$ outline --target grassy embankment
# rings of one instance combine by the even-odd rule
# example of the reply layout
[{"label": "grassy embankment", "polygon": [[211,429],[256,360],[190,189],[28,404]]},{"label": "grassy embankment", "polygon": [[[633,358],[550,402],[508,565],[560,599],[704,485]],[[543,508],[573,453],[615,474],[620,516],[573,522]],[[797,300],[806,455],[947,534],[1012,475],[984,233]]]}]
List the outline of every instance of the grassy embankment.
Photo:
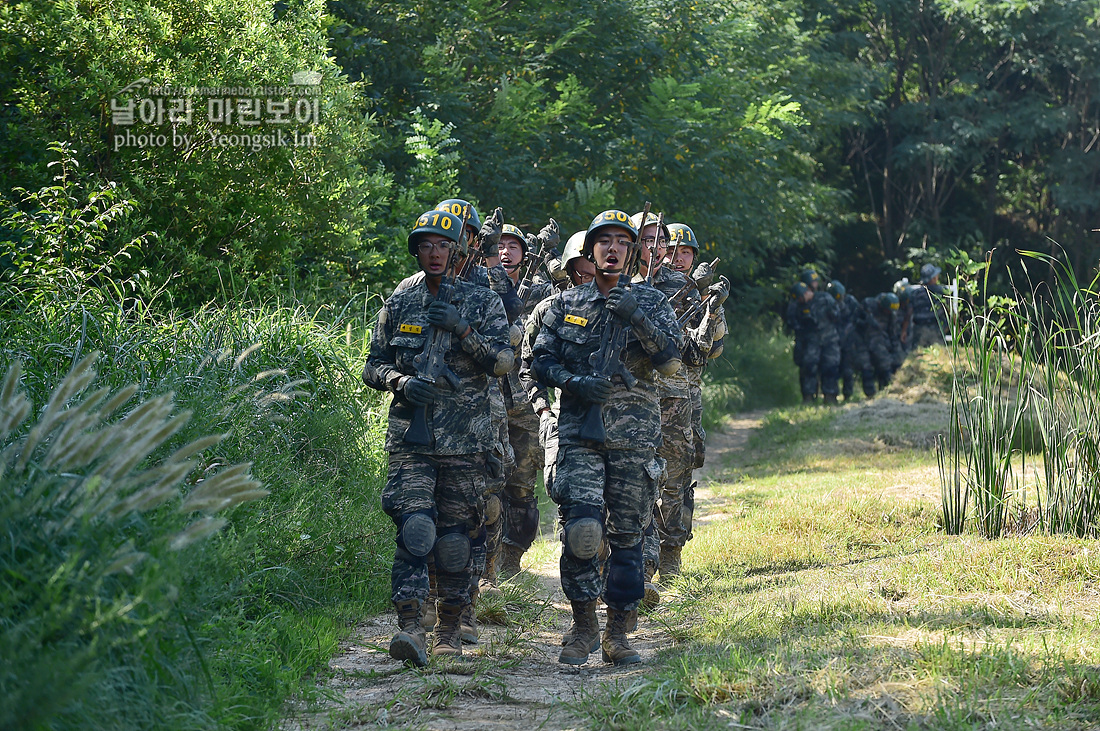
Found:
[{"label": "grassy embankment", "polygon": [[[881,399],[835,410],[796,407],[772,410],[745,450],[729,457],[712,488],[723,505],[720,516],[699,526],[685,554],[685,574],[676,586],[678,597],[661,605],[651,618],[666,624],[678,643],[662,652],[660,668],[646,678],[613,687],[577,706],[595,728],[624,729],[677,728],[1092,728],[1100,714],[1100,634],[1094,605],[1100,585],[1100,556],[1092,540],[1034,534],[986,540],[971,532],[949,537],[942,532],[939,481],[928,428],[938,420],[945,427],[948,405],[923,402],[907,405]],[[919,396],[951,377],[940,360],[925,372],[907,366],[893,392]]]},{"label": "grassy embankment", "polygon": [[[137,392],[108,422],[117,421],[155,395],[175,392],[175,412],[191,411],[189,422],[137,469],[148,467],[189,441],[209,434],[226,434],[217,446],[209,446],[182,480],[181,495],[187,495],[224,465],[252,462],[251,472],[271,494],[228,511],[229,523],[218,535],[176,551],[167,538],[195,516],[180,514],[181,498],[150,511],[116,515],[64,515],[70,501],[44,502],[42,495],[59,495],[56,485],[81,476],[57,473],[44,461],[18,474],[0,465],[2,548],[0,552],[0,631],[5,669],[0,675],[0,726],[7,728],[157,729],[270,728],[280,716],[285,699],[315,694],[313,678],[358,618],[387,606],[391,527],[376,498],[384,472],[378,398],[360,385],[365,331],[372,313],[361,301],[343,313],[277,306],[213,308],[185,317],[42,300],[17,310],[9,303],[0,322],[0,376],[15,362],[22,364],[22,387],[33,405],[28,419],[0,447],[26,436],[55,387],[78,360],[99,350],[98,377],[85,391],[137,384]],[[84,468],[90,472],[130,446],[108,443],[101,458]],[[121,571],[113,559],[136,549],[135,561]]]}]

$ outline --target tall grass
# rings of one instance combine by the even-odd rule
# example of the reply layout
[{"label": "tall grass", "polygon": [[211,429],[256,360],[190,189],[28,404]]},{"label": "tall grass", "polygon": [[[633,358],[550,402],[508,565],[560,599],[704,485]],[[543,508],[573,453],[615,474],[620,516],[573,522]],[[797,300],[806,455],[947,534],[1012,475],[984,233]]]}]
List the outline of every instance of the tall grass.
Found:
[{"label": "tall grass", "polygon": [[[71,595],[90,598],[109,584],[122,586],[114,595],[140,597],[142,602],[102,623],[114,604],[50,599],[48,593],[26,616],[42,618],[39,630],[54,638],[60,625],[91,628],[79,634],[79,651],[41,655],[37,664],[9,663],[7,651],[0,682],[35,688],[36,695],[10,695],[5,719],[35,711],[37,725],[55,728],[269,728],[281,714],[281,704],[290,694],[312,692],[312,674],[322,667],[353,620],[386,605],[391,527],[377,500],[384,473],[381,402],[359,383],[366,330],[373,305],[360,300],[341,311],[312,311],[276,303],[206,309],[188,316],[156,312],[138,302],[92,309],[78,303],[42,299],[0,303],[0,369],[19,364],[30,402],[43,404],[72,367],[93,351],[100,351],[98,383],[113,391],[133,382],[133,399],[168,404],[164,394],[174,393],[174,404],[192,415],[136,468],[147,470],[185,445],[208,434],[225,435],[203,452],[184,480],[191,490],[234,463],[252,462],[251,474],[271,492],[264,500],[233,508],[222,531],[184,553],[170,551],[171,541],[158,538],[181,533],[180,515],[165,505],[111,524],[111,543],[151,555],[127,572],[113,572],[99,584],[89,574]],[[4,580],[4,629],[14,626],[8,609],[14,572],[47,586],[46,565],[33,554],[12,551],[11,532],[3,531],[5,560],[13,560]],[[60,564],[74,577],[82,571],[79,557],[92,550],[109,564],[131,555],[107,551],[87,520],[72,524],[82,553],[57,548]],[[111,439],[106,447],[124,452],[130,439]],[[71,682],[70,660],[79,666],[82,682]],[[61,623],[48,619],[59,612],[70,618]]]},{"label": "tall grass", "polygon": [[[1096,282],[1081,288],[1070,270],[1039,256],[1057,276],[1053,290],[1045,282],[1016,293],[1017,301],[985,296],[977,306],[970,297],[963,305],[964,322],[955,334],[951,424],[948,434],[938,444],[945,531],[960,533],[967,518],[967,505],[973,505],[973,525],[985,538],[1001,537],[1010,523],[1008,511],[1015,506],[1021,513],[1018,529],[1029,530],[1036,526],[1049,533],[1070,533],[1081,537],[1100,534],[1100,350],[1100,305],[1096,297]],[[1027,451],[1037,451],[1043,478],[1037,482],[1038,517],[1034,522],[1026,516],[1027,489],[1019,483],[1027,471]]]}]

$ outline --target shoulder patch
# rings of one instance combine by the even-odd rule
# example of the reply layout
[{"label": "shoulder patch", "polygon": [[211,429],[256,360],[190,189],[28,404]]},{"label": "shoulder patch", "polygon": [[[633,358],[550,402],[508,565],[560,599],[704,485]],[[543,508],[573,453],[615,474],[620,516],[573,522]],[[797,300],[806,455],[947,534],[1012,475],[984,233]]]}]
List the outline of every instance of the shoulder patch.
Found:
[{"label": "shoulder patch", "polygon": [[566,314],[563,319],[565,323],[575,324],[583,327],[588,324],[588,319],[577,315],[570,314]]},{"label": "shoulder patch", "polygon": [[421,334],[423,329],[422,326],[416,325],[406,324],[402,323],[399,327],[399,331],[405,333]]}]

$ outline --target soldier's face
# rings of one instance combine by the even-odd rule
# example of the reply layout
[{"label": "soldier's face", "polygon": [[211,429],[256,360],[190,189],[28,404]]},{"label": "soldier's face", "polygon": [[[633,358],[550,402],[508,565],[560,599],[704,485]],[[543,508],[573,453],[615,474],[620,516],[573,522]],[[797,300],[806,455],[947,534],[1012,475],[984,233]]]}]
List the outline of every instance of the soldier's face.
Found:
[{"label": "soldier's face", "polygon": [[586,259],[580,257],[576,257],[569,262],[569,274],[574,286],[579,286],[592,281],[595,275],[596,271],[594,264]]},{"label": "soldier's face", "polygon": [[429,233],[420,237],[418,244],[418,260],[420,267],[427,276],[440,277],[445,273],[447,268],[454,243],[443,235],[434,233]]},{"label": "soldier's face", "polygon": [[611,272],[617,272],[621,271],[626,262],[627,254],[632,244],[632,236],[627,229],[617,226],[607,226],[598,231],[593,242],[593,257],[596,267],[601,270]]},{"label": "soldier's face", "polygon": [[[652,256],[657,263],[658,269],[667,251],[667,240],[662,231],[655,224],[651,224],[643,228],[640,237],[640,242],[642,246],[640,257],[648,270]],[[656,246],[655,250],[652,249]]]},{"label": "soldier's face", "polygon": [[521,245],[519,241],[516,237],[509,235],[505,235],[500,238],[499,245],[499,258],[500,262],[505,268],[510,270],[520,266],[523,260],[523,253]]},{"label": "soldier's face", "polygon": [[674,270],[681,273],[688,274],[693,267],[695,255],[695,251],[692,247],[680,245],[675,248],[671,262]]}]

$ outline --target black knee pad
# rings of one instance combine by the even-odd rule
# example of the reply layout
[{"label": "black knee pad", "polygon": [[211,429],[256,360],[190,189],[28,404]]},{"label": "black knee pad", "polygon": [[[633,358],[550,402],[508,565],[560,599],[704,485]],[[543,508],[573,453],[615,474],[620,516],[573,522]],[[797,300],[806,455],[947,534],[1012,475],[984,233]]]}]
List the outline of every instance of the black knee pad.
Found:
[{"label": "black knee pad", "polygon": [[607,565],[607,577],[604,597],[607,604],[614,608],[619,608],[644,598],[644,582],[642,541],[635,546],[624,549],[612,546]]},{"label": "black knee pad", "polygon": [[397,517],[397,528],[396,541],[398,549],[402,552],[402,557],[411,564],[419,566],[425,564],[437,540],[434,511],[428,510],[423,510],[410,513],[403,514]]},{"label": "black knee pad", "polygon": [[463,573],[469,564],[472,552],[472,542],[468,534],[468,528],[465,524],[439,529],[434,549],[434,557],[437,570],[442,573],[455,574]]},{"label": "black knee pad", "polygon": [[601,507],[580,505],[568,508],[562,536],[565,555],[575,561],[588,561],[596,556],[602,543],[604,534],[603,513]]},{"label": "black knee pad", "polygon": [[505,499],[505,515],[504,542],[520,547],[526,550],[530,547],[538,531],[539,521],[539,511],[537,505],[537,501],[533,499],[519,502],[511,502]]}]

